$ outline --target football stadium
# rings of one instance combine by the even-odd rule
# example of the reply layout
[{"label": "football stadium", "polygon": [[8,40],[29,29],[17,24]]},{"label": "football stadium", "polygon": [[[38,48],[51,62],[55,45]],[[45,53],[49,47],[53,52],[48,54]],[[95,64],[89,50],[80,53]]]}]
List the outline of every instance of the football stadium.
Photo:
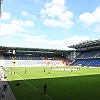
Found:
[{"label": "football stadium", "polygon": [[[100,94],[99,96],[100,90],[100,62],[100,40],[97,40],[93,41],[87,41],[77,44],[69,46],[67,47],[71,48],[75,48],[72,50],[66,50],[48,49],[34,48],[14,47],[10,47],[0,46],[0,65],[4,72],[7,80],[17,100],[68,100],[99,100],[100,98]],[[43,87],[45,83],[47,84],[47,88],[44,95],[44,87]],[[16,84],[17,83],[20,83],[17,87]]]},{"label": "football stadium", "polygon": [[[28,47],[0,46],[0,100],[100,100],[100,39],[98,40],[90,40],[81,42],[67,47],[71,49],[66,50],[54,49],[49,49]],[[0,0],[0,21],[1,19],[1,5],[3,1],[4,0]],[[10,95],[8,94],[14,94],[15,99],[11,98],[12,99],[8,99]],[[28,17],[34,17],[29,15],[28,13]],[[51,4],[48,3],[50,7]],[[67,14],[72,14],[71,12]],[[8,91],[11,89],[10,93]],[[37,0],[32,0],[35,1],[39,1]],[[65,7],[64,5],[63,10]],[[23,13],[26,14],[27,16],[27,13]],[[62,6],[63,2],[61,5]],[[57,15],[56,18],[57,20]],[[95,17],[94,15],[93,18]]]}]

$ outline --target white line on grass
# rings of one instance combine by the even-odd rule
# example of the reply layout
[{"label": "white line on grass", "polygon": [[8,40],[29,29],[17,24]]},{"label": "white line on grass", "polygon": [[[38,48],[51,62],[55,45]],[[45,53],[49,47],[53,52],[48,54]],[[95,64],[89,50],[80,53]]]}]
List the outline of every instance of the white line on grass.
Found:
[{"label": "white line on grass", "polygon": [[[17,74],[15,75],[17,76],[21,79],[23,80],[28,84],[42,93],[44,93],[39,89],[37,88],[33,85],[21,77]],[[53,98],[46,94],[45,95],[52,100],[55,100]]]}]

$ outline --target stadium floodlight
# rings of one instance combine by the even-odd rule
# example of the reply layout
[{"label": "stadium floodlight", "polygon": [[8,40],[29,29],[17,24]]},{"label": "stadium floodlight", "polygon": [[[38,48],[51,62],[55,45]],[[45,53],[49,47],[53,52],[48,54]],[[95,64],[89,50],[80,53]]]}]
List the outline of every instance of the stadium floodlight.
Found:
[{"label": "stadium floodlight", "polygon": [[0,4],[4,3],[3,2],[3,0],[0,0]]},{"label": "stadium floodlight", "polygon": [[0,0],[0,16],[1,14],[1,5],[3,2],[3,0]]}]

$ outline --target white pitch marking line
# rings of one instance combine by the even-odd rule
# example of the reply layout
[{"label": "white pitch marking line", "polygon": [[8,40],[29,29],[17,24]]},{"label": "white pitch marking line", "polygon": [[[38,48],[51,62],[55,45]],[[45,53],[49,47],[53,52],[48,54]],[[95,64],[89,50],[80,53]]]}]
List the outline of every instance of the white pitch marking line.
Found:
[{"label": "white pitch marking line", "polygon": [[[43,93],[43,92],[30,83],[25,80],[17,74],[16,75],[27,83],[31,86],[33,87],[42,93]],[[44,94],[52,100],[55,100],[53,98],[46,94]]]}]

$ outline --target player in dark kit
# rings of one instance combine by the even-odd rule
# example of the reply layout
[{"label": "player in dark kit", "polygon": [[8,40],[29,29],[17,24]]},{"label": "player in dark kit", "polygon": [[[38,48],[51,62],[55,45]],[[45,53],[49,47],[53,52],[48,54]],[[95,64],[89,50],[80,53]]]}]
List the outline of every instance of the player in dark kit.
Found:
[{"label": "player in dark kit", "polygon": [[46,93],[47,85],[47,83],[45,83],[44,86],[44,95]]}]

